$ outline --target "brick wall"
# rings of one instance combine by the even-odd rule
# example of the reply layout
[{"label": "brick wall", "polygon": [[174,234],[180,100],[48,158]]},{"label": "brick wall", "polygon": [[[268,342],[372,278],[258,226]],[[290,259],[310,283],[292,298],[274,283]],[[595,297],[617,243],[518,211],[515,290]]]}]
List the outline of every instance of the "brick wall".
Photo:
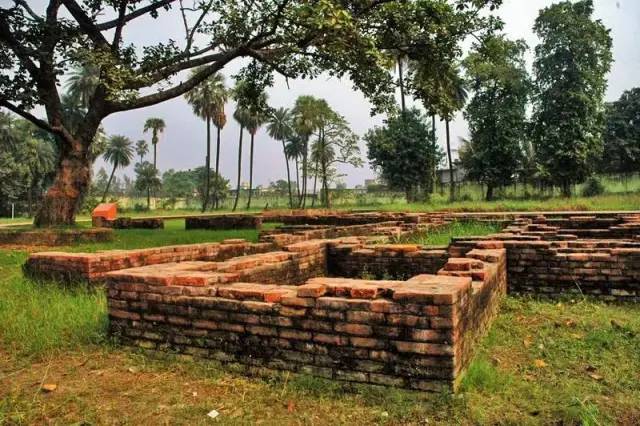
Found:
[{"label": "brick wall", "polygon": [[443,248],[428,249],[412,244],[397,245],[387,244],[367,244],[360,242],[339,242],[329,244],[328,273],[333,276],[350,277],[373,277],[377,279],[406,279],[421,274],[434,274],[444,266],[449,256],[447,250]]},{"label": "brick wall", "polygon": [[[500,262],[504,263],[504,250],[476,251],[481,259],[460,259],[436,275],[422,275],[407,281],[373,281],[338,278],[314,278],[301,286],[258,283],[220,283],[216,273],[199,271],[195,276],[189,276],[190,271],[152,273],[148,270],[124,270],[107,274],[110,329],[123,343],[153,350],[169,351],[270,369],[287,370],[341,380],[388,385],[431,391],[453,390],[469,360],[471,343],[483,334],[505,285]],[[316,253],[322,242],[300,244],[296,253]]]},{"label": "brick wall", "polygon": [[189,217],[185,218],[185,230],[196,229],[208,229],[217,230],[240,229],[260,229],[262,225],[262,217],[255,215],[220,215],[204,217]]},{"label": "brick wall", "polygon": [[100,282],[107,272],[141,266],[175,262],[202,260],[223,260],[240,255],[265,252],[273,249],[272,245],[265,243],[252,244],[240,239],[231,239],[218,243],[210,243],[159,247],[155,248],[132,250],[118,250],[94,253],[42,252],[31,254],[24,267],[26,273],[37,278],[54,279],[69,282],[85,281],[94,282]]},{"label": "brick wall", "polygon": [[8,229],[0,229],[0,244],[9,245],[49,246],[62,246],[83,243],[107,242],[113,240],[113,231],[109,229],[81,229],[75,230],[71,229],[59,230],[43,229],[23,230]]}]

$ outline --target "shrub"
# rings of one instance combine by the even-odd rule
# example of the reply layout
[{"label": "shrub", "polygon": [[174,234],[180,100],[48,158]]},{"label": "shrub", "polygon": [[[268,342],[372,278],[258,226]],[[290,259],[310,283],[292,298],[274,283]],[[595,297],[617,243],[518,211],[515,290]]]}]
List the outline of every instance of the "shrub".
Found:
[{"label": "shrub", "polygon": [[585,197],[591,197],[603,194],[605,192],[605,188],[603,184],[595,177],[590,177],[586,182],[581,194]]}]

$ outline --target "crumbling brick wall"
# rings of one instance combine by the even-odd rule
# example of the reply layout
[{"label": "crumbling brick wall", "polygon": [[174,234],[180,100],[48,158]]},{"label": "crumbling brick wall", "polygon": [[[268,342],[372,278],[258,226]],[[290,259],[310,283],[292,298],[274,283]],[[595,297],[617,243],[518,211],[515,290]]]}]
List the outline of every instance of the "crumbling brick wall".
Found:
[{"label": "crumbling brick wall", "polygon": [[[107,273],[110,329],[123,343],[153,350],[170,351],[268,369],[287,370],[341,380],[396,386],[429,391],[453,390],[469,360],[470,342],[483,334],[506,284],[495,262],[504,262],[504,249],[497,254],[480,259],[466,259],[474,275],[464,276],[462,262],[454,262],[455,277],[446,265],[440,275],[422,275],[407,281],[376,281],[339,278],[314,278],[301,286],[238,282],[222,282],[216,271],[181,271],[173,273],[162,270],[154,274],[148,267]],[[300,244],[296,253],[310,254],[320,249],[325,243],[319,241]]]}]

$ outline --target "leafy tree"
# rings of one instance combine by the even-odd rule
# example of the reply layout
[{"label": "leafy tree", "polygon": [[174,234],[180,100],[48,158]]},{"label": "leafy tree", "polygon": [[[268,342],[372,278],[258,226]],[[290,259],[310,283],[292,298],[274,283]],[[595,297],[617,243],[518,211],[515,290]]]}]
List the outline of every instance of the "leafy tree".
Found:
[{"label": "leafy tree", "polygon": [[601,170],[605,172],[621,174],[625,175],[640,171],[640,87],[623,92],[619,100],[607,105],[606,128],[604,135],[604,141],[603,160]]},{"label": "leafy tree", "polygon": [[293,208],[293,199],[291,185],[291,180],[289,162],[289,156],[287,155],[286,142],[292,134],[292,118],[288,108],[279,108],[271,112],[267,129],[269,136],[278,141],[281,141],[284,155],[287,175],[287,187],[289,198],[289,204],[290,208]]},{"label": "leafy tree", "polygon": [[349,164],[356,167],[360,167],[362,163],[360,156],[360,150],[358,144],[358,136],[353,133],[344,117],[338,114],[329,107],[323,99],[324,105],[318,109],[318,136],[312,148],[312,160],[317,166],[317,173],[321,176],[322,184],[321,197],[325,207],[330,208],[329,185],[330,176],[337,177],[334,168],[336,164]]},{"label": "leafy tree", "polygon": [[[101,167],[96,174],[95,178],[92,184],[92,195],[97,197],[98,194],[103,194],[107,186],[107,183],[109,179],[109,175],[103,167]],[[97,203],[97,200],[94,201]]]},{"label": "leafy tree", "polygon": [[371,130],[365,135],[368,151],[368,157],[372,166],[391,187],[401,190],[405,193],[408,202],[413,202],[419,199],[419,193],[422,192],[422,198],[427,199],[433,187],[434,174],[430,168],[439,162],[442,155],[438,149],[431,144],[432,136],[426,118],[416,109],[408,109],[405,114],[393,116],[387,119],[382,127],[377,127]]},{"label": "leafy tree", "polygon": [[34,197],[39,198],[49,182],[50,173],[55,169],[57,154],[54,145],[49,136],[26,120],[18,119],[11,115],[0,112],[0,211],[7,209],[9,201],[27,201],[29,215],[31,215]]},{"label": "leafy tree", "polygon": [[136,143],[135,147],[136,153],[140,158],[140,162],[141,164],[144,160],[144,156],[145,157],[149,150],[147,142],[144,140],[138,140]]},{"label": "leafy tree", "polygon": [[[186,100],[192,107],[195,114],[205,120],[206,124],[206,150],[205,169],[207,172],[211,170],[211,146],[210,142],[211,136],[211,122],[221,111],[224,115],[224,108],[227,98],[227,91],[224,82],[224,76],[218,73],[211,76],[197,86],[185,95]],[[203,212],[207,209],[209,201],[208,197],[203,198],[202,209]],[[208,185],[211,177],[205,176],[204,182]],[[192,71],[193,76],[202,70],[198,68]],[[220,141],[220,127],[218,127],[218,150]],[[207,188],[204,194],[210,194],[209,188]]]},{"label": "leafy tree", "polygon": [[[268,73],[277,72],[289,78],[314,77],[325,71],[337,76],[346,76],[381,110],[391,107],[394,82],[388,70],[389,52],[398,50],[425,51],[424,55],[436,57],[450,47],[429,42],[438,34],[450,34],[450,38],[460,39],[490,28],[491,20],[482,12],[500,4],[501,0],[414,1],[392,0],[364,2],[360,0],[330,1],[289,1],[247,2],[242,0],[196,1],[193,7],[174,7],[178,0],[162,0],[149,2],[76,0],[58,0],[38,9],[29,1],[16,1],[0,10],[0,54],[2,71],[0,81],[0,104],[55,135],[58,140],[60,161],[54,182],[44,199],[35,221],[38,226],[72,224],[90,182],[91,157],[87,154],[102,120],[111,114],[150,106],[181,96],[234,61],[245,58],[244,65],[261,64]],[[99,71],[99,80],[80,126],[73,132],[63,114],[57,83],[59,76],[71,67],[92,63]],[[184,23],[185,33],[183,41],[163,40],[155,44],[133,44],[126,37],[129,28],[147,24],[143,18],[154,18],[165,13],[169,19]],[[203,66],[197,74],[174,81],[180,72]],[[39,118],[31,112],[37,104],[46,111],[46,119]],[[395,20],[403,25],[392,27]]]},{"label": "leafy tree", "polygon": [[491,201],[495,187],[508,185],[512,183],[522,158],[521,144],[525,137],[526,109],[531,87],[524,58],[527,47],[524,41],[511,41],[502,36],[494,36],[474,45],[472,51],[463,63],[474,95],[464,113],[465,118],[468,122],[471,138],[460,150],[460,160],[469,177],[487,186],[486,199]]},{"label": "leafy tree", "polygon": [[294,132],[289,136],[285,145],[285,149],[287,157],[294,159],[296,174],[296,192],[298,200],[298,205],[301,199],[300,173],[300,166],[299,161],[302,156],[304,145],[302,138]]},{"label": "leafy tree", "polygon": [[583,0],[576,2],[564,1],[543,9],[536,20],[533,30],[542,41],[535,49],[534,71],[536,87],[534,106],[532,135],[538,162],[542,175],[549,183],[560,187],[564,196],[570,196],[572,185],[583,181],[591,173],[602,151],[602,135],[604,128],[604,110],[603,97],[607,86],[606,77],[612,62],[610,31],[600,21],[593,19],[593,0]]},{"label": "leafy tree", "polygon": [[109,144],[103,156],[105,160],[113,165],[113,168],[102,197],[102,202],[104,203],[117,168],[121,167],[123,168],[129,166],[134,156],[133,143],[129,138],[119,135],[112,135],[109,140]]},{"label": "leafy tree", "polygon": [[159,137],[164,131],[166,127],[164,120],[160,118],[153,118],[153,117],[146,120],[143,128],[143,132],[151,131],[152,135],[151,141],[153,148],[153,164],[154,168],[157,168],[157,145],[159,142]]},{"label": "leafy tree", "polygon": [[162,178],[162,189],[165,196],[169,198],[170,202],[174,205],[178,198],[184,198],[187,205],[189,205],[189,201],[196,191],[198,184],[196,175],[192,170],[182,171],[175,171],[173,168],[163,173]]},{"label": "leafy tree", "polygon": [[145,162],[136,164],[135,169],[136,178],[135,185],[136,189],[140,191],[146,191],[147,197],[147,210],[149,210],[151,205],[151,192],[161,188],[161,181],[158,174],[158,171],[154,165],[146,161]]},{"label": "leafy tree", "polygon": [[307,188],[309,170],[308,159],[310,138],[318,128],[320,117],[324,110],[326,105],[326,101],[307,95],[298,97],[292,110],[293,120],[293,128],[299,139],[302,161],[302,182],[301,195],[299,201],[299,207],[304,208],[306,204]]}]

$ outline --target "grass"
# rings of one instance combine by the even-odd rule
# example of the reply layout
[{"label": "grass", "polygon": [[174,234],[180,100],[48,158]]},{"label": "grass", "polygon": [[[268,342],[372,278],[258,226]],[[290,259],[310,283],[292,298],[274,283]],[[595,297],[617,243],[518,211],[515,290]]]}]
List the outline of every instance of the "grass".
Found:
[{"label": "grass", "polygon": [[483,236],[499,232],[503,227],[500,223],[473,221],[456,221],[439,229],[426,231],[401,239],[401,242],[418,244],[428,246],[433,246],[448,245],[453,237],[476,236]]},{"label": "grass", "polygon": [[[339,383],[321,379],[284,373],[265,378],[242,375],[230,367],[208,362],[194,362],[180,358],[157,359],[116,347],[107,339],[105,298],[101,291],[75,290],[24,279],[20,269],[27,253],[0,250],[0,424],[77,424],[81,423],[158,424],[210,424],[207,412],[218,409],[220,424],[515,424],[640,424],[640,306],[610,305],[583,299],[549,302],[523,298],[505,298],[499,315],[486,338],[481,343],[456,396],[433,395],[386,388]],[[118,231],[118,241],[99,247],[144,246],[181,242],[178,233],[188,234],[190,240],[203,238],[212,241],[230,237],[228,232],[202,231],[180,231],[177,223],[163,231]],[[51,394],[39,391],[42,383],[54,383],[59,387]]]}]

